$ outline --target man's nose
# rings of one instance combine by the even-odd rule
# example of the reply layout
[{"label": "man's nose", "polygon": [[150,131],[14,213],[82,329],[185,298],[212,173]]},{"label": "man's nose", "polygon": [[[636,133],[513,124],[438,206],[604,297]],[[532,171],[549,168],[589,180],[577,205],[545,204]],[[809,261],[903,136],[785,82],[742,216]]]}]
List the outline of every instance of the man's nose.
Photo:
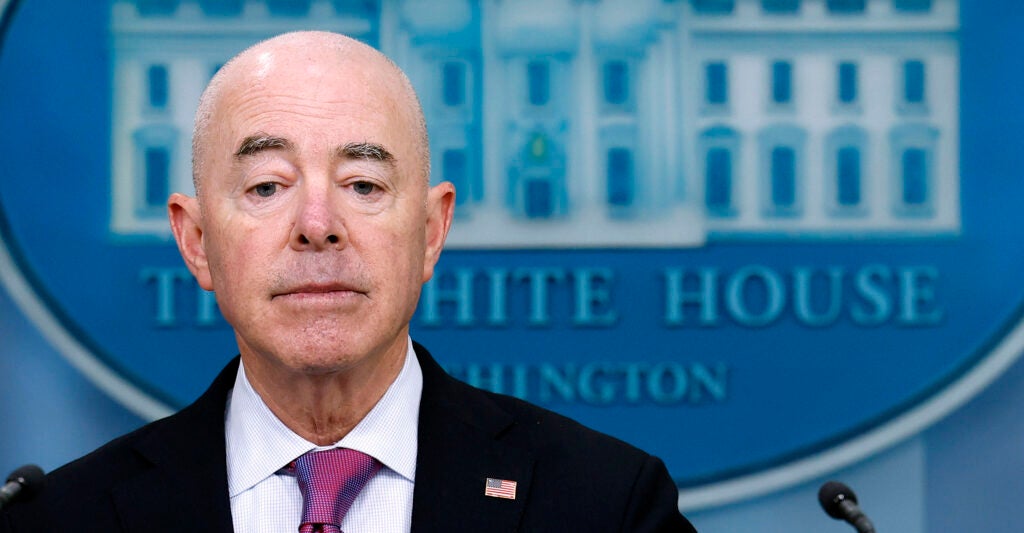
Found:
[{"label": "man's nose", "polygon": [[290,240],[291,246],[297,250],[315,250],[344,247],[347,242],[347,233],[335,195],[337,191],[333,184],[319,185],[308,183],[300,187],[297,202],[295,219]]}]

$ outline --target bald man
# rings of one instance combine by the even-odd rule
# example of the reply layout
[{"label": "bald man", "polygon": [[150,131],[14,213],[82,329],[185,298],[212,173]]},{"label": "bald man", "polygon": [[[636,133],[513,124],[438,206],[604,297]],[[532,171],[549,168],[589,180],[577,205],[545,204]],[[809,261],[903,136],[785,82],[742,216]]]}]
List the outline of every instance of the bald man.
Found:
[{"label": "bald man", "polygon": [[[660,459],[520,400],[477,390],[447,376],[424,348],[409,339],[409,326],[423,283],[430,279],[452,221],[455,191],[449,182],[430,187],[428,142],[422,110],[407,77],[379,51],[340,35],[316,31],[280,35],[245,51],[222,67],[200,99],[193,139],[195,198],[174,193],[168,203],[170,223],[183,259],[201,287],[215,292],[219,308],[234,330],[240,354],[195,403],[169,418],[149,424],[50,474],[43,494],[5,514],[0,526],[5,531],[299,531],[392,532],[433,531],[694,531],[676,508],[677,491]],[[320,519],[312,502],[329,491],[331,515]],[[345,487],[322,489],[325,478]]]}]

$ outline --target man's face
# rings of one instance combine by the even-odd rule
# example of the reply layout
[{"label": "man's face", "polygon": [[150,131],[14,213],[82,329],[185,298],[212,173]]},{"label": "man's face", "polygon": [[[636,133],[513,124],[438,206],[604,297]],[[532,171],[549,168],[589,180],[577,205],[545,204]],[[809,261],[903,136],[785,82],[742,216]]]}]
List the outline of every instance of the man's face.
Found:
[{"label": "man's face", "polygon": [[397,93],[394,81],[371,68],[335,58],[330,68],[300,57],[261,56],[249,82],[227,88],[213,116],[201,185],[201,251],[198,263],[186,258],[203,287],[214,290],[222,313],[233,326],[243,356],[259,357],[263,362],[305,372],[332,372],[391,354],[404,354],[408,326],[423,282],[430,278],[444,235],[436,238],[440,216],[450,216],[450,195],[439,200],[437,188],[429,193],[417,154],[413,116]]}]

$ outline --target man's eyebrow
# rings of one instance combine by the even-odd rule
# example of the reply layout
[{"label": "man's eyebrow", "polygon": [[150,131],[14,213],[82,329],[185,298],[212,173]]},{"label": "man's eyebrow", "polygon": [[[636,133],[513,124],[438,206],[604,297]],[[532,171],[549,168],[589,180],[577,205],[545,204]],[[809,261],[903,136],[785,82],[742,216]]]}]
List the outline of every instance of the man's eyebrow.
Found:
[{"label": "man's eyebrow", "polygon": [[262,133],[257,134],[246,137],[240,144],[234,155],[235,159],[240,159],[244,157],[253,155],[263,151],[275,149],[293,150],[293,144],[288,140],[284,138]]},{"label": "man's eyebrow", "polygon": [[390,166],[394,164],[396,160],[395,156],[380,144],[368,142],[352,142],[338,148],[336,154],[338,158],[349,160],[353,159],[362,160],[369,160],[384,163]]}]

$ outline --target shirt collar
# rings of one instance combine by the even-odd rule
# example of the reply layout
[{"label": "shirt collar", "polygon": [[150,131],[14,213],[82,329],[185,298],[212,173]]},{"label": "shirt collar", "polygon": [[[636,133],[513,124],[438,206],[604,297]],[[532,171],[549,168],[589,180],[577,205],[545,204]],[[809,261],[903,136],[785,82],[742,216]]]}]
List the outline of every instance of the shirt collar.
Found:
[{"label": "shirt collar", "polygon": [[384,465],[410,481],[414,481],[417,446],[418,413],[422,387],[422,373],[410,339],[403,367],[394,381],[376,405],[347,435],[334,445],[320,447],[302,438],[282,423],[270,410],[250,385],[241,363],[227,405],[225,422],[229,495],[233,497],[259,483],[299,456],[311,450],[341,447],[354,449],[372,456]]}]

